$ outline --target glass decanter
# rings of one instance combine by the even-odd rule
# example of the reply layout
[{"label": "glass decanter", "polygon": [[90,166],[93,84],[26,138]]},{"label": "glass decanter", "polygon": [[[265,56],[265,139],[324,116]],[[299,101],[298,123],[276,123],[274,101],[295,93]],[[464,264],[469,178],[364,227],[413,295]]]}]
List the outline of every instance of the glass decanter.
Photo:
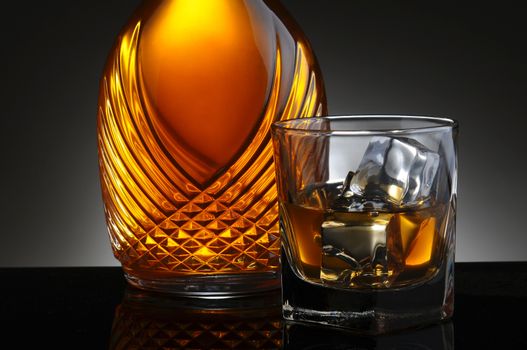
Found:
[{"label": "glass decanter", "polygon": [[143,2],[122,30],[110,54],[101,80],[97,127],[101,183],[108,229],[114,255],[121,262],[128,282],[141,288],[187,294],[230,294],[279,287],[279,258],[280,244],[277,201],[269,126],[277,120],[320,115],[327,111],[321,74],[310,46],[301,30],[278,1],[246,0],[155,0]]}]

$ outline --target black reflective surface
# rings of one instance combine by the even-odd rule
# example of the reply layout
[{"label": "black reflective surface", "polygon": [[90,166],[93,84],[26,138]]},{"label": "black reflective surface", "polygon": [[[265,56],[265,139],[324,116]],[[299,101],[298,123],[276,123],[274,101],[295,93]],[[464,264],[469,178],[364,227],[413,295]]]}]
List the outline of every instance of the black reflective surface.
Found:
[{"label": "black reflective surface", "polygon": [[527,348],[526,318],[527,312],[527,262],[521,263],[465,263],[456,265],[456,307],[453,320],[445,324],[376,337],[361,336],[341,330],[300,324],[286,323],[281,320],[279,293],[262,294],[234,300],[193,300],[143,292],[126,287],[120,268],[36,268],[0,269],[2,287],[0,291],[0,332],[3,336],[0,348],[39,348],[43,347],[85,349],[225,349],[229,348],[292,349],[426,349]]}]

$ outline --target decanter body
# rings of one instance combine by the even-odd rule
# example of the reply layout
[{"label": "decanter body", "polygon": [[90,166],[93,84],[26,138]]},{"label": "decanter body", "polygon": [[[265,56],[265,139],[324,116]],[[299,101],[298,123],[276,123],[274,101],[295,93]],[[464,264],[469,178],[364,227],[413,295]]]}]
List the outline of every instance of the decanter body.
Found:
[{"label": "decanter body", "polygon": [[303,34],[278,1],[244,0],[153,0],[144,2],[121,32],[110,55],[101,81],[98,116],[98,141],[101,182],[107,223],[114,255],[121,263],[130,283],[143,288],[185,293],[222,294],[277,287],[279,283],[278,276],[280,241],[274,171],[269,130],[272,123],[278,120],[319,115],[326,113],[325,96],[320,72],[310,47]]}]

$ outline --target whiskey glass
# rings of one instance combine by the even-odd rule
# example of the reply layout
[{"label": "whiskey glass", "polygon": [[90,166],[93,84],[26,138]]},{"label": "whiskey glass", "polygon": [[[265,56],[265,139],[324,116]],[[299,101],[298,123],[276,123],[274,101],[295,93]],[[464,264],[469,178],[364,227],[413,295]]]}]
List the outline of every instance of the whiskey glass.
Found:
[{"label": "whiskey glass", "polygon": [[453,312],[453,300],[457,164],[456,150],[457,122],[451,119],[413,116],[365,116],[327,117],[289,120],[275,123],[272,129],[276,169],[282,242],[282,301],[284,319],[320,323],[375,334],[432,323],[450,318]]}]

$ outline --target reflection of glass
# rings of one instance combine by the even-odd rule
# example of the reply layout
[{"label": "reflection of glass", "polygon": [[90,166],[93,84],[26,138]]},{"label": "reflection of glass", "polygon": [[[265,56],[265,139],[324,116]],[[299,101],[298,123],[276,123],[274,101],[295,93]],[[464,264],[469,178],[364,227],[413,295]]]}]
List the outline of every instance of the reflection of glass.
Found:
[{"label": "reflection of glass", "polygon": [[343,349],[382,350],[393,350],[397,349],[414,350],[454,350],[454,326],[452,322],[449,322],[420,329],[379,336],[363,336],[340,329],[325,327],[320,327],[286,322],[284,326],[284,339],[283,350],[302,350],[306,349],[315,350]]},{"label": "reflection of glass", "polygon": [[245,0],[167,0],[144,2],[124,28],[111,53],[101,83],[98,119],[100,173],[108,227],[114,253],[121,263],[129,281],[140,288],[192,294],[208,293],[212,294],[245,292],[279,287],[279,248],[278,211],[269,131],[271,123],[277,120],[307,117],[324,113],[326,107],[321,75],[307,40],[279,1]]},{"label": "reflection of glass", "polygon": [[449,318],[453,311],[453,277],[456,192],[456,122],[447,119],[391,116],[332,117],[290,120],[274,124],[273,132],[284,254],[282,274],[284,315],[286,319],[311,321],[379,333]]},{"label": "reflection of glass", "polygon": [[280,301],[280,294],[276,292],[257,294],[251,296],[222,299],[192,298],[174,297],[127,288],[123,301],[116,309],[110,344],[110,350],[125,349],[280,349],[282,341],[282,329]]}]

